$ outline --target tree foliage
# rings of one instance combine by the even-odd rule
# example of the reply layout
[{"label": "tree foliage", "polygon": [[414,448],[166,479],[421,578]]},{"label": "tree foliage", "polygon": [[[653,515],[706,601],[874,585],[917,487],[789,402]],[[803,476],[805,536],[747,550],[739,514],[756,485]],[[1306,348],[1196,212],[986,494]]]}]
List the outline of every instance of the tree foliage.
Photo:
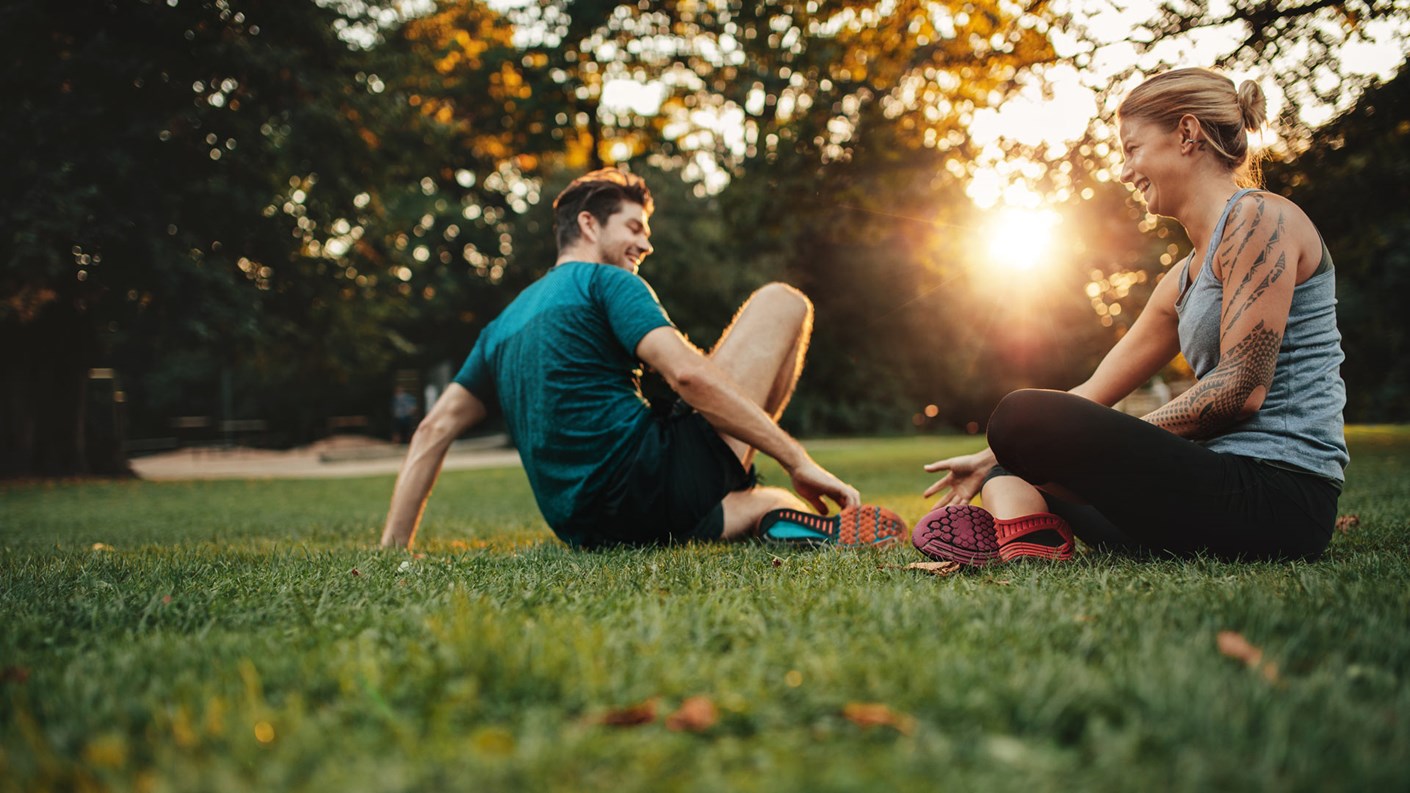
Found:
[{"label": "tree foliage", "polygon": [[1270,77],[1291,101],[1285,106],[1282,118],[1285,129],[1304,135],[1309,131],[1299,112],[1310,102],[1339,107],[1346,98],[1358,95],[1374,78],[1351,69],[1343,60],[1348,44],[1366,43],[1378,24],[1393,26],[1398,37],[1410,32],[1410,3],[1405,0],[1311,0],[1291,3],[1284,0],[1232,0],[1217,11],[1201,2],[1167,0],[1148,24],[1134,37],[1141,51],[1151,52],[1163,40],[1226,27],[1237,31],[1235,45],[1212,66],[1252,71]]},{"label": "tree foliage", "polygon": [[[91,411],[84,389],[90,367],[116,368],[129,422],[142,434],[161,434],[175,415],[265,419],[284,441],[308,440],[343,413],[382,417],[396,373],[461,359],[481,327],[554,260],[549,199],[582,170],[615,162],[647,175],[657,195],[656,252],[645,270],[680,326],[706,347],[753,287],[782,278],[810,293],[819,316],[810,365],[789,418],[795,431],[899,431],[912,425],[981,426],[991,404],[1013,386],[1067,386],[1083,375],[1131,319],[1178,252],[1177,230],[1147,217],[1104,173],[1112,155],[1101,121],[1061,159],[1011,146],[1010,153],[1049,159],[1037,186],[1067,195],[1066,232],[1043,275],[1001,275],[984,260],[986,217],[964,194],[978,155],[968,125],[1056,63],[1091,63],[1100,44],[1062,51],[1056,40],[1084,42],[1080,26],[1047,2],[860,0],[620,3],[613,0],[543,0],[500,7],[470,0],[446,0],[408,18],[397,3],[296,0],[16,0],[0,8],[4,93],[11,101],[0,139],[15,156],[0,177],[0,376],[4,376],[0,474],[73,473],[122,470],[110,399]],[[1225,61],[1240,66],[1305,54],[1304,63],[1279,72],[1293,99],[1325,97],[1328,75],[1344,74],[1335,46],[1385,22],[1405,23],[1405,0],[1309,3],[1284,9],[1265,0],[1234,0],[1224,12],[1170,3],[1129,38],[1155,58],[1162,39],[1230,25],[1246,32]],[[1308,206],[1338,191],[1327,173],[1359,185],[1371,170],[1322,141],[1286,182]],[[1362,255],[1395,258],[1403,218],[1356,213],[1366,234],[1338,244],[1339,265],[1355,273]],[[1380,291],[1345,289],[1345,306],[1365,306],[1371,334],[1344,313],[1348,338],[1398,355]],[[1404,142],[1371,130],[1367,124],[1341,121],[1346,139],[1391,147]],[[1377,416],[1404,391],[1393,377],[1363,409]],[[626,84],[656,87],[655,99],[621,94]]]},{"label": "tree foliage", "polygon": [[190,374],[209,383],[210,370],[239,365],[284,386],[296,372],[305,398],[317,398],[389,355],[374,326],[396,306],[363,303],[367,263],[329,243],[337,218],[353,217],[365,185],[383,180],[377,131],[368,124],[380,114],[363,72],[366,57],[335,36],[336,11],[309,3],[207,1],[169,3],[92,0],[75,4],[15,2],[0,10],[0,30],[6,31],[4,90],[13,108],[0,125],[0,142],[17,155],[0,180],[0,209],[7,231],[0,240],[0,328],[7,340],[6,382],[11,406],[5,413],[4,471],[69,472],[120,467],[120,458],[109,449],[93,460],[82,445],[83,374],[90,366],[118,364],[135,399],[161,401],[193,384],[168,370],[160,391],[144,392],[142,377],[173,357],[203,361]]},{"label": "tree foliage", "polygon": [[1347,356],[1342,372],[1348,386],[1348,421],[1410,421],[1410,320],[1403,306],[1410,291],[1410,75],[1403,69],[1392,81],[1369,88],[1352,109],[1315,132],[1305,153],[1290,161],[1271,163],[1266,170],[1269,185],[1299,203],[1319,227],[1333,256],[1337,274],[1339,323]]}]

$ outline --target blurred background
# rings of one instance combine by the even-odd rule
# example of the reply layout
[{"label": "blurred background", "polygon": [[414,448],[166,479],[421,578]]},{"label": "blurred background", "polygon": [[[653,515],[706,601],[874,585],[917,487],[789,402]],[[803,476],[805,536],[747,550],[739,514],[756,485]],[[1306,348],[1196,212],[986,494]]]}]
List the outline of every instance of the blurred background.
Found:
[{"label": "blurred background", "polygon": [[[774,279],[795,283],[814,299],[818,320],[808,368],[784,425],[801,436],[981,431],[994,402],[1017,386],[1068,388],[1082,379],[1137,316],[1151,289],[1190,249],[1181,228],[1151,216],[1119,181],[1113,112],[1119,97],[1146,76],[1174,66],[1211,65],[1264,86],[1275,118],[1262,138],[1267,186],[1295,199],[1320,227],[1336,259],[1351,422],[1410,421],[1410,87],[1403,67],[1410,48],[1410,0],[1208,2],[807,0],[380,2],[368,0],[6,0],[0,12],[0,476],[122,474],[132,456],[198,445],[296,446],[347,433],[400,441],[450,380],[486,322],[554,262],[550,201],[576,174],[613,164],[646,176],[656,198],[652,255],[641,269],[681,329],[707,348],[751,289]],[[1138,413],[1189,382],[1179,359],[1133,399]]]}]

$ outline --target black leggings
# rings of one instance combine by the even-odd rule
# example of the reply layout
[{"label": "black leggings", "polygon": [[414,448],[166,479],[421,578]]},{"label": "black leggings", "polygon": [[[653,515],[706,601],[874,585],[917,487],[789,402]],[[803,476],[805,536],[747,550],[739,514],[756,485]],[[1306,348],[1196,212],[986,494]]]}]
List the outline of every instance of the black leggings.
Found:
[{"label": "black leggings", "polygon": [[1339,490],[1333,483],[1315,475],[1283,469],[1251,458],[1214,452],[1142,420],[1061,391],[1022,390],[1007,395],[995,409],[988,426],[988,439],[1000,465],[990,476],[1013,474],[1036,486],[1054,484],[1086,503],[1078,504],[1045,494],[1050,510],[1066,519],[1077,536],[1093,547],[1137,553],[1210,554],[1223,558],[1276,559],[1315,559],[1325,550],[1334,528]]}]

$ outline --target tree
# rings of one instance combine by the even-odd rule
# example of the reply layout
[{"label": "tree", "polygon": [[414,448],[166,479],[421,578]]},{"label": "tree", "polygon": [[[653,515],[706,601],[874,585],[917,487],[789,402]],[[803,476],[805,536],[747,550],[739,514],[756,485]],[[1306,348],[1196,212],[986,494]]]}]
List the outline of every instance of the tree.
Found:
[{"label": "tree", "polygon": [[1153,55],[1162,41],[1223,28],[1235,31],[1234,45],[1212,65],[1224,68],[1249,70],[1268,75],[1290,99],[1282,114],[1282,125],[1286,131],[1302,138],[1311,130],[1300,111],[1315,103],[1338,107],[1371,84],[1373,77],[1355,72],[1343,59],[1349,45],[1367,42],[1380,36],[1383,41],[1402,39],[1410,29],[1410,3],[1405,0],[1312,0],[1292,4],[1281,0],[1233,0],[1217,10],[1204,3],[1164,2],[1151,20],[1130,36],[1140,52]]},{"label": "tree", "polygon": [[[1068,148],[1065,158],[1042,160],[1040,153],[1014,146],[1010,152],[1046,163],[1034,185],[1045,192],[1094,197],[1067,202],[1084,217],[1085,238],[1100,249],[1085,287],[1092,295],[1092,306],[1117,334],[1139,315],[1155,283],[1167,275],[1188,249],[1182,228],[1171,220],[1150,216],[1110,181],[1117,171],[1114,110],[1121,96],[1143,77],[1187,62],[1194,38],[1200,37],[1206,46],[1198,50],[1209,66],[1245,73],[1287,99],[1273,124],[1278,140],[1268,174],[1270,184],[1302,202],[1332,240],[1340,226],[1318,218],[1318,214],[1357,220],[1354,227],[1367,233],[1340,240],[1333,250],[1353,251],[1350,266],[1342,267],[1340,314],[1350,356],[1345,370],[1353,392],[1347,415],[1365,418],[1399,415],[1404,378],[1395,367],[1383,368],[1402,348],[1394,313],[1381,306],[1388,292],[1362,288],[1362,252],[1374,248],[1392,261],[1403,219],[1377,197],[1391,192],[1344,188],[1333,180],[1345,178],[1345,187],[1362,183],[1367,174],[1356,170],[1357,155],[1349,153],[1332,163],[1342,146],[1340,129],[1357,111],[1321,129],[1309,121],[1330,108],[1349,108],[1375,78],[1356,69],[1346,56],[1357,44],[1402,42],[1410,27],[1410,4],[1402,0],[1331,0],[1294,4],[1263,0],[1235,0],[1220,7],[1180,2],[1162,3],[1154,13],[1105,41],[1089,23],[1096,10],[1118,4],[1093,3],[1071,27],[1077,39],[1063,54],[1063,60],[1085,70],[1100,57],[1113,58],[1111,49],[1131,48],[1134,54],[1122,69],[1100,73],[1085,71],[1106,114],[1095,117],[1085,136]],[[1361,128],[1362,149],[1397,145],[1386,109],[1393,106],[1382,97],[1378,133]],[[1226,33],[1224,48],[1210,55],[1211,32]],[[1368,365],[1355,360],[1362,350],[1375,350]],[[1182,358],[1172,368],[1188,377]],[[1145,239],[1130,235],[1134,227]]]},{"label": "tree", "polygon": [[86,444],[85,384],[90,367],[133,364],[195,348],[219,366],[260,359],[274,350],[303,368],[305,378],[330,377],[386,351],[359,314],[359,290],[370,280],[322,247],[334,218],[352,216],[365,185],[378,181],[376,92],[366,83],[365,55],[337,37],[333,25],[341,13],[311,2],[135,2],[95,0],[63,5],[27,0],[0,9],[0,30],[5,31],[3,89],[12,106],[0,126],[0,143],[16,154],[0,178],[0,214],[6,230],[0,241],[0,344],[5,411],[0,419],[0,475],[117,473],[126,465],[112,435],[104,449]]},{"label": "tree", "polygon": [[970,158],[964,127],[974,110],[1002,101],[1019,72],[1055,57],[1047,36],[1054,21],[1046,5],[902,3],[884,9],[872,3],[756,3],[718,9],[677,8],[669,28],[691,44],[677,63],[689,69],[663,107],[668,126],[691,131],[693,115],[736,116],[743,126],[740,140],[702,131],[682,132],[667,149],[695,167],[705,155],[734,174],[721,196],[738,262],[800,286],[812,297],[818,315],[809,367],[786,421],[801,433],[899,431],[927,402],[947,401],[946,420],[964,425],[972,412],[958,393],[972,391],[977,381],[936,375],[955,360],[936,350],[958,328],[960,315],[932,310],[953,293],[936,285],[956,282],[970,262],[961,242],[945,230],[969,222],[957,164]]},{"label": "tree", "polygon": [[[501,160],[499,181],[546,201],[566,179],[600,162],[652,153],[646,159],[697,180],[707,165],[726,169],[735,179],[719,198],[692,205],[692,237],[680,239],[683,258],[663,241],[650,273],[663,296],[687,293],[705,306],[734,306],[762,281],[781,277],[811,287],[823,328],[845,329],[856,311],[904,315],[902,308],[927,265],[894,249],[880,251],[867,278],[844,253],[897,209],[889,192],[899,187],[919,215],[936,211],[933,190],[939,174],[952,204],[964,202],[947,159],[965,159],[964,122],[973,109],[998,101],[1019,70],[1054,57],[1046,36],[1051,19],[1046,8],[907,2],[893,8],[854,2],[798,4],[765,0],[741,5],[655,4],[648,8],[597,2],[540,2],[510,13],[522,49],[505,47],[505,28],[491,25],[478,3],[446,3],[402,29],[405,46],[433,53],[415,84],[424,109],[467,138],[466,151],[489,150],[480,140],[492,138]],[[916,388],[906,385],[881,400],[874,390],[810,401],[806,384],[796,413],[807,430],[876,428],[882,419],[908,421]],[[501,278],[533,277],[547,264],[548,213],[512,205],[497,218],[519,218],[503,237]],[[829,377],[831,359],[880,368],[891,350],[903,350],[909,328],[886,322],[864,339],[841,333],[814,346],[820,381]],[[607,81],[618,78],[659,84],[665,94],[659,111],[649,116],[613,111],[601,103]],[[443,179],[436,191],[450,199],[432,225],[448,230],[462,201]],[[454,254],[444,267],[433,250],[429,264],[416,271],[457,280],[464,271]],[[742,125],[737,138],[709,131],[713,119],[738,116]],[[651,179],[663,196],[687,205],[664,173]],[[464,104],[473,95],[493,97],[482,116]],[[671,309],[687,328],[694,323],[690,306]],[[907,361],[893,366],[910,385],[916,368]],[[679,229],[663,200],[661,229]],[[722,241],[713,220],[717,212],[728,231]],[[927,244],[911,230],[899,236],[916,239],[912,252]],[[715,332],[728,314],[703,324]],[[465,336],[449,323],[441,336]]]},{"label": "tree", "polygon": [[1406,421],[1410,416],[1410,318],[1404,310],[1405,295],[1410,294],[1410,72],[1403,68],[1394,79],[1365,91],[1351,110],[1314,132],[1305,151],[1295,158],[1270,163],[1265,170],[1270,187],[1295,200],[1321,229],[1335,262],[1338,292],[1338,317],[1347,358],[1342,370],[1348,389],[1348,421]]}]

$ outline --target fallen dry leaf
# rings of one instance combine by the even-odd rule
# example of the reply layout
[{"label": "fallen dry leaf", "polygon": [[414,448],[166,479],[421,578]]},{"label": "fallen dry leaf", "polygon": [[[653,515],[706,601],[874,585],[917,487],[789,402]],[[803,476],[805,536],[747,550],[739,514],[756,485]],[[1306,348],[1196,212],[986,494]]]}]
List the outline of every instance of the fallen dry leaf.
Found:
[{"label": "fallen dry leaf", "polygon": [[1219,651],[1226,656],[1242,662],[1250,668],[1256,668],[1262,660],[1262,650],[1247,641],[1240,633],[1225,630],[1219,632],[1216,638]]},{"label": "fallen dry leaf", "polygon": [[715,725],[718,720],[718,712],[712,700],[705,696],[693,696],[686,699],[674,713],[667,717],[666,722],[667,728],[676,731],[702,732]]},{"label": "fallen dry leaf", "polygon": [[939,562],[914,562],[906,565],[904,569],[923,571],[938,576],[948,576],[958,572],[961,568],[959,563],[951,561],[941,561]]},{"label": "fallen dry leaf", "polygon": [[1276,684],[1280,682],[1280,671],[1276,662],[1270,660],[1265,661],[1262,649],[1247,641],[1240,633],[1232,631],[1220,631],[1217,636],[1218,649],[1223,655],[1242,662],[1249,668],[1258,671],[1269,684]]},{"label": "fallen dry leaf", "polygon": [[656,721],[657,699],[653,697],[639,704],[623,708],[611,710],[591,720],[592,722],[608,726],[638,726]]},{"label": "fallen dry leaf", "polygon": [[909,715],[892,710],[889,706],[881,703],[854,703],[844,705],[843,716],[856,725],[866,728],[877,726],[885,726],[890,727],[905,735],[911,734],[915,726],[915,718]]},{"label": "fallen dry leaf", "polygon": [[1359,526],[1359,514],[1351,514],[1338,517],[1335,522],[1335,530],[1345,533]]}]

